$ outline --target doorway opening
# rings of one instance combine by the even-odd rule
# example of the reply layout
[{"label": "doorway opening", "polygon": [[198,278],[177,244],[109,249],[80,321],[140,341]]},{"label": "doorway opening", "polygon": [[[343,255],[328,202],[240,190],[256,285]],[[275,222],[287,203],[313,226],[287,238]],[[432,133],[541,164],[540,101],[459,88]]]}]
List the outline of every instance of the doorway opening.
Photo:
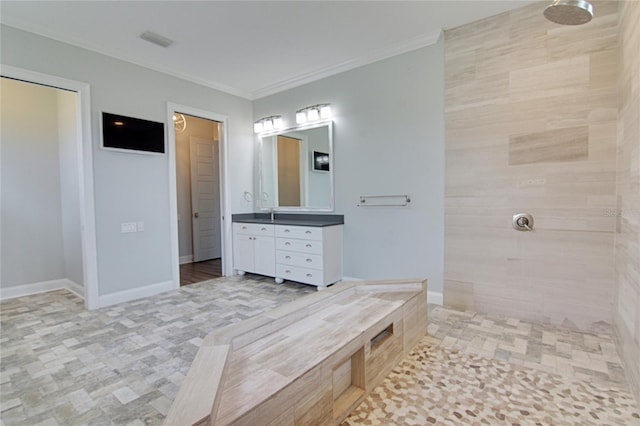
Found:
[{"label": "doorway opening", "polygon": [[187,285],[223,276],[222,270],[223,256],[223,240],[221,183],[220,138],[224,134],[223,123],[215,120],[203,118],[179,111],[175,111],[173,117],[174,121],[176,164],[176,182],[180,287]]},{"label": "doorway opening", "polygon": [[65,288],[83,297],[87,308],[92,309],[98,307],[92,159],[88,84],[3,65],[2,76],[2,196],[2,276],[0,287],[0,298],[8,298]]}]

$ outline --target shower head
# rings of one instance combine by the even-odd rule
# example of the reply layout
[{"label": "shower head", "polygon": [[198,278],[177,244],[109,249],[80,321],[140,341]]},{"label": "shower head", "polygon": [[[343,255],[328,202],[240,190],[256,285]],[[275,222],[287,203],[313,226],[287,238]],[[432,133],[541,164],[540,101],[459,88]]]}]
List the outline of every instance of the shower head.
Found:
[{"label": "shower head", "polygon": [[551,4],[544,10],[544,16],[552,22],[564,25],[579,25],[587,23],[593,18],[593,7],[587,0],[553,0]]}]

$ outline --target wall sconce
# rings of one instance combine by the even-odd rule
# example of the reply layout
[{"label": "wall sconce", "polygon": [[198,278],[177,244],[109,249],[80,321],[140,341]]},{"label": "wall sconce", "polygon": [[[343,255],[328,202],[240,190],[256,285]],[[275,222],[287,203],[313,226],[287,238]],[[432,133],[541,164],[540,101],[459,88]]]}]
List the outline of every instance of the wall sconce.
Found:
[{"label": "wall sconce", "polygon": [[327,119],[331,118],[332,113],[330,104],[318,104],[301,109],[296,112],[296,124],[302,124],[308,122],[316,121],[320,119]]},{"label": "wall sconce", "polygon": [[270,131],[275,129],[279,129],[283,127],[283,120],[281,116],[272,116],[266,117],[261,119],[254,122],[254,133],[260,133],[264,131]]}]

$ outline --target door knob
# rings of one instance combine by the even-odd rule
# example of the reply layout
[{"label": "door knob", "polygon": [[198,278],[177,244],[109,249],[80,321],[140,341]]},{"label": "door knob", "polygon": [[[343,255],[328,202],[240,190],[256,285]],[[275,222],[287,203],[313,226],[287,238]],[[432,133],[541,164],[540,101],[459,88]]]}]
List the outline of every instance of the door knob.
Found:
[{"label": "door knob", "polygon": [[195,212],[194,215],[195,218],[199,218],[199,213],[197,212]]}]

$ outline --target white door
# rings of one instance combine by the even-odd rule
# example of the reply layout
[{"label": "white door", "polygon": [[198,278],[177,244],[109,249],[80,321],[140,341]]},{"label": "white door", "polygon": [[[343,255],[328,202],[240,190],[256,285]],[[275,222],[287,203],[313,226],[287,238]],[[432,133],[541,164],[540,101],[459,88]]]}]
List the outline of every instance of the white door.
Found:
[{"label": "white door", "polygon": [[191,178],[192,219],[193,241],[193,261],[196,262],[221,257],[221,230],[220,207],[218,143],[214,140],[195,137],[190,137]]}]

